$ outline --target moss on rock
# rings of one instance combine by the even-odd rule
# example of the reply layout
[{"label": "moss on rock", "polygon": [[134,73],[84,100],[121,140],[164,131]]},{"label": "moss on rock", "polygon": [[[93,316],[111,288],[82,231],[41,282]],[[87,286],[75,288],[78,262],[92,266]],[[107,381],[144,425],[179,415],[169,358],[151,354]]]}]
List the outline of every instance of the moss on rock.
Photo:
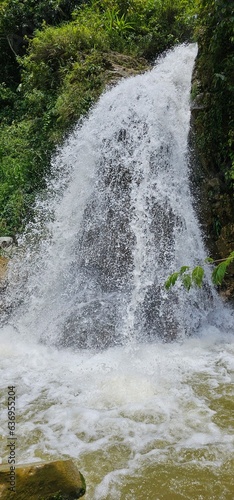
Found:
[{"label": "moss on rock", "polygon": [[81,498],[85,493],[86,488],[84,478],[75,465],[71,460],[60,460],[58,461],[43,463],[35,463],[24,465],[18,465],[10,470],[10,466],[4,466],[0,467],[0,500],[75,500]]}]

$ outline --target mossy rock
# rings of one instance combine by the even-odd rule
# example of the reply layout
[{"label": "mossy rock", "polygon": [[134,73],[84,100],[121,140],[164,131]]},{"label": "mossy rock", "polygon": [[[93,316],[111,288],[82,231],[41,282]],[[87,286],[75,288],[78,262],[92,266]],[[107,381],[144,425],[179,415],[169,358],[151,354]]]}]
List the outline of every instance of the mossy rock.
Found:
[{"label": "mossy rock", "polygon": [[6,279],[7,267],[8,261],[9,259],[5,257],[0,255],[0,289],[1,287],[2,282],[3,284],[5,277]]},{"label": "mossy rock", "polygon": [[23,465],[11,466],[0,466],[0,500],[75,500],[81,498],[85,493],[86,488],[84,478],[75,465],[71,460],[50,462],[42,463],[34,463]]},{"label": "mossy rock", "polygon": [[150,64],[143,58],[136,58],[128,55],[115,52],[103,53],[103,62],[105,70],[105,82],[109,84],[116,84],[119,80],[123,78],[127,78],[131,76],[135,76],[148,70],[151,68]]}]

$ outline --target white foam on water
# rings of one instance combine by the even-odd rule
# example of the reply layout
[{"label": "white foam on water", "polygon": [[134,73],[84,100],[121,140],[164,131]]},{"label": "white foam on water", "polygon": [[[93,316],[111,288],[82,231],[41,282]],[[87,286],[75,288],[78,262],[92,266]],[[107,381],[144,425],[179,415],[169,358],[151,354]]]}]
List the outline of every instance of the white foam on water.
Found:
[{"label": "white foam on water", "polygon": [[[125,470],[127,475],[149,464],[167,462],[173,455],[175,461],[179,461],[181,452],[187,449],[194,450],[206,447],[212,448],[213,457],[212,466],[219,466],[232,454],[234,441],[232,428],[219,426],[214,420],[215,411],[210,408],[212,400],[219,397],[219,387],[225,394],[225,386],[228,390],[233,381],[233,365],[234,343],[230,337],[225,339],[211,330],[208,337],[188,339],[182,343],[167,344],[159,343],[114,347],[99,353],[87,351],[73,353],[69,350],[58,351],[38,344],[20,342],[17,337],[3,338],[1,345],[1,403],[3,408],[6,400],[6,389],[9,384],[16,386],[17,402],[17,432],[18,442],[17,457],[19,462],[37,461],[39,456],[55,458],[67,455],[80,460],[87,454],[94,454],[118,446],[124,449],[121,468],[114,466],[112,471],[102,477],[101,473],[94,498],[105,498],[109,485],[115,483],[115,478]],[[1,446],[1,455],[5,461],[7,457],[6,441],[8,434],[6,422],[1,418],[2,441]],[[204,389],[204,395],[196,392],[199,387]]]}]

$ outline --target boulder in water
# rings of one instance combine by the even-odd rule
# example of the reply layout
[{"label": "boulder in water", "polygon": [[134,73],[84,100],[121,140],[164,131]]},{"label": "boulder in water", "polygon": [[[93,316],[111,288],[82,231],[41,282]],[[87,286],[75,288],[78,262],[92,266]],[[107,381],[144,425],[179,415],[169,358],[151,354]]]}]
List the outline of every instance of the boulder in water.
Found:
[{"label": "boulder in water", "polygon": [[84,478],[75,465],[71,460],[58,460],[58,461],[42,463],[33,463],[25,465],[19,465],[15,466],[11,465],[0,467],[0,500],[6,500],[75,500],[81,498],[85,493],[86,488]]}]

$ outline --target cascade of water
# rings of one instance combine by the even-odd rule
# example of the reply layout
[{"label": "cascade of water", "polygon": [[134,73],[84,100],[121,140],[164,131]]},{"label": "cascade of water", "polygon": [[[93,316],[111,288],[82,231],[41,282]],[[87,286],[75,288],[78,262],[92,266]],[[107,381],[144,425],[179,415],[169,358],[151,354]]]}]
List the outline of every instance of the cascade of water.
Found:
[{"label": "cascade of water", "polygon": [[23,265],[28,274],[23,289],[23,303],[18,309],[12,322],[21,331],[45,342],[59,345],[81,347],[103,347],[132,340],[151,340],[157,336],[169,340],[194,331],[211,310],[218,299],[210,286],[204,291],[178,292],[165,293],[164,282],[167,276],[183,264],[194,266],[205,256],[201,233],[192,205],[189,184],[187,141],[190,117],[189,101],[191,74],[197,49],[195,45],[178,47],[162,58],[150,72],[121,82],[114,88],[104,94],[83,124],[78,126],[54,162],[54,171],[60,173],[50,185],[50,194],[44,202],[38,202],[39,223],[30,230],[31,237],[36,235],[42,219],[52,219],[42,226],[45,234],[37,250],[29,250]]}]

